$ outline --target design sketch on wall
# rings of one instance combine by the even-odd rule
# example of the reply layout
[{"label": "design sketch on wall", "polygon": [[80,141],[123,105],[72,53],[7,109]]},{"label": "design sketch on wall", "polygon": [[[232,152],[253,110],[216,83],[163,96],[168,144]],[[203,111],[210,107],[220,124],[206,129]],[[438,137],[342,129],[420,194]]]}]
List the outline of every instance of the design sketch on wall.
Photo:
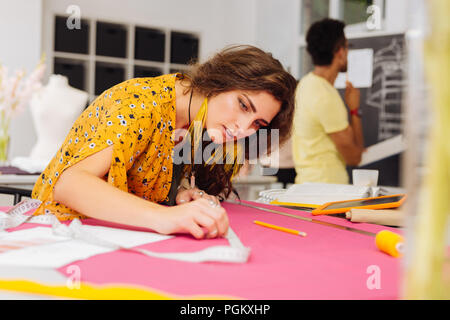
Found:
[{"label": "design sketch on wall", "polygon": [[395,136],[402,133],[402,124],[403,118],[401,109],[402,94],[407,81],[403,79],[403,75],[406,70],[404,44],[402,40],[394,38],[387,47],[378,50],[374,53],[373,72],[373,81],[372,87],[368,89],[366,105],[379,109],[378,142]]}]

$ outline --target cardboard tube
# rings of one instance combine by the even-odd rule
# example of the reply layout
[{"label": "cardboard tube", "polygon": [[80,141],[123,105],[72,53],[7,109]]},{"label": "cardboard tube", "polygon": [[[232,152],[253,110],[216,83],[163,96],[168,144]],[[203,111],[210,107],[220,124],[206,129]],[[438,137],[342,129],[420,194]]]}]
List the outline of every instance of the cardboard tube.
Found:
[{"label": "cardboard tube", "polygon": [[404,215],[402,210],[382,210],[360,209],[352,209],[346,213],[347,220],[348,219],[353,222],[363,222],[376,224],[390,226],[404,226]]}]

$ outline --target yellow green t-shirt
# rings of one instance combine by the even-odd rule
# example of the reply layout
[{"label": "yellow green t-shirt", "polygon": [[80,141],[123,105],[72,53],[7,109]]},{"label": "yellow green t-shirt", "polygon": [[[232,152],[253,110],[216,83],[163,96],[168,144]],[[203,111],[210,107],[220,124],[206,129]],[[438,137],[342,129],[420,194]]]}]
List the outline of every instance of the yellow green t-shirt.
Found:
[{"label": "yellow green t-shirt", "polygon": [[301,79],[296,90],[296,105],[294,119],[293,146],[293,155],[297,174],[295,182],[300,183],[309,182],[332,183],[347,184],[349,180],[344,159],[329,136],[329,134],[346,129],[349,124],[347,110],[337,90],[325,79],[311,72]]}]

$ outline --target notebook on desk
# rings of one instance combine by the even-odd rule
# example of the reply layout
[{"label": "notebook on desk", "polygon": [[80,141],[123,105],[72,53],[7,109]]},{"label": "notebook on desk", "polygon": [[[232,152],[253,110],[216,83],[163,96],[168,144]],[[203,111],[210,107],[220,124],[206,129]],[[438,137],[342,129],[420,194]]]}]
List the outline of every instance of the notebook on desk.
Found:
[{"label": "notebook on desk", "polygon": [[282,194],[278,193],[276,198],[269,203],[272,204],[287,206],[293,206],[309,208],[316,208],[326,203],[331,202],[356,199],[365,198],[372,196],[375,196],[372,187],[365,187],[349,185],[339,184],[311,183],[305,183],[301,184],[296,184],[291,186]]}]

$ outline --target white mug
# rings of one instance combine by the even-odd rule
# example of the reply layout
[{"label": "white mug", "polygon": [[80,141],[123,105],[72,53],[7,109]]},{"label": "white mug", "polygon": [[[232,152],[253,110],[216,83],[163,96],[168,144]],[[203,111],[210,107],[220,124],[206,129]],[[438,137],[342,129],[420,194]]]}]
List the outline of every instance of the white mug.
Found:
[{"label": "white mug", "polygon": [[359,169],[355,169],[352,171],[353,179],[353,185],[358,186],[372,187],[376,187],[377,186],[379,171],[377,170]]}]

